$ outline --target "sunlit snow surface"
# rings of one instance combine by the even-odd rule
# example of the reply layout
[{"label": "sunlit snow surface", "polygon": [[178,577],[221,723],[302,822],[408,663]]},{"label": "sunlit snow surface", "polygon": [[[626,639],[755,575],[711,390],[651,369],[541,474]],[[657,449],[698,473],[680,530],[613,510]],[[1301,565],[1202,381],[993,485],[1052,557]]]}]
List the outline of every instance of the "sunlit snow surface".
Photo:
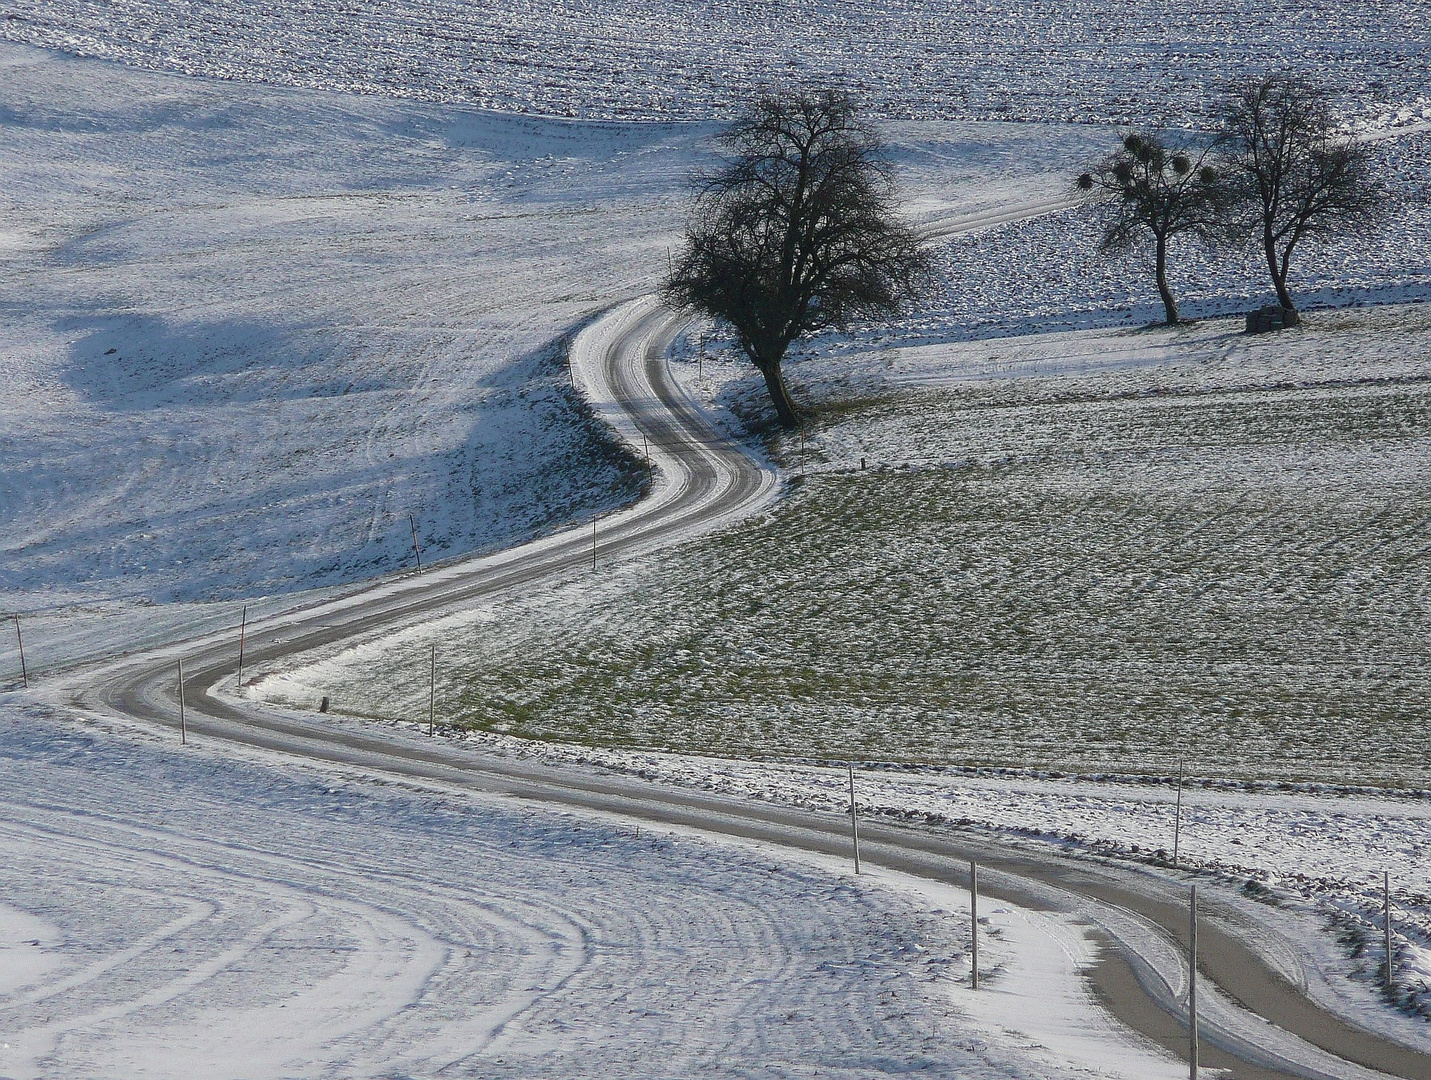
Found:
[{"label": "sunlit snow surface", "polygon": [[[831,399],[803,442],[791,435],[778,447],[789,478],[806,477],[771,512],[718,536],[455,615],[445,621],[334,648],[260,682],[250,693],[310,709],[322,693],[358,714],[414,718],[426,707],[428,644],[440,641],[443,714],[492,731],[552,741],[552,745],[473,735],[514,752],[598,763],[740,795],[838,809],[840,774],[793,764],[796,758],[882,761],[861,782],[867,807],[895,819],[983,830],[1142,861],[1172,850],[1172,783],[1180,762],[1214,783],[1188,796],[1181,854],[1187,862],[1309,913],[1302,932],[1329,925],[1350,945],[1375,940],[1382,870],[1395,882],[1402,984],[1431,1005],[1423,951],[1431,946],[1428,799],[1339,795],[1336,784],[1431,788],[1425,723],[1428,527],[1426,307],[1405,306],[1311,315],[1300,333],[1249,339],[1224,320],[1182,328],[1094,331],[859,353],[809,361],[800,388]],[[695,395],[727,402],[746,377],[744,365],[682,353],[676,369]],[[1327,983],[1373,1012],[1374,955],[1362,947],[1351,959],[1328,955],[1326,970],[1354,971],[1362,990],[1337,975]],[[1049,783],[1049,772],[1128,776],[1117,784]],[[693,758],[655,749],[778,760],[758,763]],[[952,768],[969,761],[1012,768],[1002,776]],[[1288,796],[1277,785],[1292,778],[1308,786]],[[1311,933],[1309,950],[1335,951]]]},{"label": "sunlit snow surface", "polygon": [[[709,125],[605,124],[506,117],[464,108],[182,78],[0,44],[1,278],[4,283],[0,346],[7,376],[0,389],[0,608],[29,612],[82,602],[240,599],[345,583],[413,565],[412,523],[426,560],[503,546],[635,498],[641,473],[579,409],[562,360],[562,336],[608,304],[653,287],[680,222],[689,172],[703,159]],[[919,214],[1043,195],[1063,182],[1056,166],[1032,157],[1028,126],[915,125],[894,133]],[[1059,162],[1093,152],[1097,130],[1062,128],[1037,133]],[[973,182],[997,172],[996,190]]]},{"label": "sunlit snow surface", "polygon": [[867,95],[888,116],[1117,122],[1196,108],[1230,78],[1290,66],[1316,70],[1352,97],[1356,112],[1387,124],[1420,119],[1431,105],[1425,80],[1431,32],[1431,6],[1422,0],[1387,3],[1335,0],[1266,4],[1152,0],[986,4],[970,0],[787,0],[777,3],[709,3],[702,0],[570,0],[552,4],[520,0],[412,0],[402,2],[204,0],[183,5],[154,0],[55,0],[12,10],[0,33],[16,40],[186,73],[409,96],[558,115],[634,118],[707,117],[726,111],[756,86],[794,80],[837,81]]},{"label": "sunlit snow surface", "polygon": [[[335,4],[50,3],[5,9],[8,40],[232,82],[188,81],[6,46],[1,96],[4,303],[0,587],[22,609],[100,598],[228,597],[354,580],[403,563],[410,512],[431,554],[491,547],[614,504],[632,491],[565,394],[554,339],[604,303],[650,286],[681,217],[683,178],[707,129],[537,122],[475,114],[467,106],[621,119],[719,118],[757,83],[839,75],[889,117],[1105,122],[1184,114],[1224,79],[1289,63],[1323,70],[1365,131],[1407,131],[1383,150],[1404,193],[1424,192],[1428,13],[1427,4],[1101,4],[1085,6],[652,5]],[[947,976],[964,940],[945,920],[823,874],[575,819],[141,749],[7,714],[1,761],[0,1074],[199,1076],[207,1063],[243,1058],[257,1075],[436,1073],[527,1076],[761,1073],[989,1075],[1060,1075],[1023,1040],[1016,1054],[949,1009]],[[1353,858],[1370,828],[1412,914],[1398,943],[1404,980],[1425,977],[1424,819],[1418,803],[1213,799],[1190,797],[1189,857],[1375,935],[1373,880]],[[1155,318],[1146,281],[1088,255],[1093,226],[1083,213],[1012,225],[940,247],[947,293],[883,334],[907,344]],[[1166,845],[1167,794],[893,775],[869,783],[869,808],[1103,849]],[[1113,132],[1021,126],[978,137],[909,136],[899,154],[919,214],[1056,193]],[[1296,272],[1313,303],[1426,296],[1426,210],[1398,207],[1385,234],[1309,253]],[[739,793],[835,806],[838,776],[611,751],[603,763]],[[1195,314],[1232,309],[1264,294],[1255,260],[1179,258],[1173,278]],[[1375,1009],[1367,963],[1349,990],[1329,934],[1305,942],[1357,1008]],[[102,628],[64,655],[134,643]],[[370,93],[367,99],[256,87],[254,81]]]},{"label": "sunlit snow surface", "polygon": [[[1185,757],[1203,774],[1264,780],[1322,781],[1335,760],[1337,782],[1431,789],[1431,734],[1421,720],[1431,684],[1424,647],[1431,548],[1431,393],[1423,351],[1431,310],[1418,305],[1311,314],[1298,334],[1248,337],[1228,319],[1169,329],[1084,331],[906,349],[880,348],[791,366],[797,393],[826,399],[803,433],[775,443],[791,490],[764,515],[656,558],[634,559],[460,613],[442,630],[415,629],[330,649],[317,666],[283,671],[258,691],[299,705],[330,693],[340,709],[397,717],[425,703],[427,635],[442,643],[443,696],[451,715],[488,729],[555,741],[757,757],[847,756],[908,764],[983,764],[1087,772],[1172,772]],[[673,366],[695,394],[738,405],[733,389],[748,386],[748,366],[724,355],[701,362],[685,353]]]},{"label": "sunlit snow surface", "polygon": [[4,606],[23,610],[78,598],[193,599],[306,589],[413,565],[411,514],[426,558],[511,542],[635,497],[638,482],[577,405],[559,355],[558,338],[609,297],[646,280],[640,265],[672,221],[679,173],[651,175],[642,160],[693,136],[653,125],[623,129],[544,124],[459,111],[167,77],[5,45],[0,103],[5,210],[0,229],[5,315],[0,331],[6,378],[0,390],[0,594],[27,593]]},{"label": "sunlit snow surface", "polygon": [[801,1076],[1070,1077],[1090,1075],[1086,1055],[1097,1054],[1099,1076],[1176,1077],[1176,1064],[1132,1044],[1100,1018],[1069,964],[1089,951],[1056,927],[1028,936],[1031,916],[989,905],[990,930],[1009,922],[1057,1007],[1061,1029],[1051,1045],[1005,1029],[1038,1013],[1021,982],[1001,994],[997,970],[1012,954],[994,935],[984,945],[995,998],[967,1016],[956,984],[966,978],[967,913],[958,894],[921,896],[896,882],[854,878],[843,866],[533,808],[494,800],[395,788],[338,776],[227,761],[197,749],[138,744],[6,708],[0,725],[0,1074],[8,1077],[409,1076],[548,1078]]},{"label": "sunlit snow surface", "polygon": [[[5,608],[27,612],[92,602],[236,599],[339,584],[412,565],[412,523],[428,560],[513,542],[633,498],[640,474],[608,446],[568,393],[560,337],[600,307],[653,286],[680,224],[689,172],[707,158],[709,125],[605,124],[504,117],[462,108],[164,76],[3,45],[0,254],[6,309],[0,340],[8,377],[0,388],[1,595]],[[1157,304],[1140,266],[1098,259],[1087,212],[1011,224],[939,242],[940,286],[920,309],[889,326],[860,329],[853,340],[907,344],[1152,319]],[[1062,194],[1073,171],[1112,140],[1106,127],[920,123],[889,127],[911,214],[924,221]],[[1431,212],[1414,198],[1425,182],[1428,137],[1409,133],[1377,144],[1400,200],[1374,234],[1300,253],[1294,283],[1311,303],[1417,298],[1431,291]],[[1171,273],[1190,315],[1234,308],[1265,293],[1255,258],[1179,252]],[[70,638],[49,660],[86,651],[70,624],[36,628],[36,640]],[[840,353],[845,342],[821,339],[802,353]],[[153,627],[197,619],[165,610]]]}]

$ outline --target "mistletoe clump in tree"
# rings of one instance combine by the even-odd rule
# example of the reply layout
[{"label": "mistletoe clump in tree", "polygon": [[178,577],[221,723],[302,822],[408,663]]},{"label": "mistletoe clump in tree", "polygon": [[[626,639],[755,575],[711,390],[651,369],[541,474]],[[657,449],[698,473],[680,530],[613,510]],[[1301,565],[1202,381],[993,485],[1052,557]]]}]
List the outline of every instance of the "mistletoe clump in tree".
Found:
[{"label": "mistletoe clump in tree", "polygon": [[1141,247],[1152,239],[1156,282],[1169,326],[1179,323],[1179,311],[1167,278],[1167,256],[1170,240],[1187,233],[1210,243],[1224,235],[1229,211],[1236,197],[1219,168],[1213,163],[1211,148],[1170,147],[1163,132],[1133,132],[1124,137],[1119,149],[1077,179],[1078,189],[1098,199],[1105,215],[1100,251],[1118,255]]},{"label": "mistletoe clump in tree", "polygon": [[781,424],[796,427],[797,416],[780,368],[788,349],[800,336],[900,312],[921,292],[930,266],[918,236],[896,215],[897,200],[888,153],[874,129],[857,117],[851,96],[839,90],[762,95],[720,138],[724,165],[697,180],[695,205],[686,230],[684,246],[663,287],[664,297],[677,307],[697,309],[729,325],[748,358],[762,374]]}]

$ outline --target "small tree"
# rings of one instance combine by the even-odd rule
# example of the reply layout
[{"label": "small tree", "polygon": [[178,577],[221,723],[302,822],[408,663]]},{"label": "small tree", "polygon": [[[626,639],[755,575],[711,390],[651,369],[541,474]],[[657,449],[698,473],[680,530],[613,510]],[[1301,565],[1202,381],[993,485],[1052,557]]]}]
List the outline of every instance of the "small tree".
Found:
[{"label": "small tree", "polygon": [[719,169],[697,180],[695,206],[687,226],[684,246],[662,290],[670,303],[704,312],[731,325],[743,351],[762,375],[781,423],[789,429],[798,421],[780,369],[787,350],[798,337],[832,327],[844,330],[852,319],[896,314],[919,293],[929,265],[917,235],[897,218],[889,156],[874,130],[856,117],[851,97],[840,91],[819,92],[763,95],[719,138],[726,160]]},{"label": "small tree", "polygon": [[1304,236],[1329,235],[1372,223],[1383,203],[1384,191],[1371,177],[1370,156],[1365,145],[1337,131],[1328,93],[1302,76],[1277,74],[1235,86],[1223,111],[1221,140],[1228,165],[1240,175],[1243,199],[1249,222],[1260,235],[1272,283],[1282,308],[1296,312],[1287,282],[1293,252]]},{"label": "small tree", "polygon": [[1102,195],[1106,214],[1100,249],[1106,253],[1124,253],[1136,247],[1149,235],[1153,241],[1156,285],[1164,305],[1167,325],[1176,325],[1179,320],[1178,308],[1167,279],[1167,253],[1170,240],[1187,232],[1211,241],[1224,230],[1227,209],[1230,204],[1230,188],[1216,167],[1209,163],[1209,148],[1168,147],[1164,135],[1158,132],[1134,132],[1125,136],[1119,149],[1077,179],[1077,186],[1084,192]]}]

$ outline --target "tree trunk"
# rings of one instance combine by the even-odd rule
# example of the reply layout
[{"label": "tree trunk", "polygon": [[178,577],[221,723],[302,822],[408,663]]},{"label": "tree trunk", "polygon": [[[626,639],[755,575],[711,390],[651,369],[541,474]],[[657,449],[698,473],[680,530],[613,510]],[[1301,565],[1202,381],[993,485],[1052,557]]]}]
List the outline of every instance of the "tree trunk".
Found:
[{"label": "tree trunk", "polygon": [[788,393],[778,361],[759,365],[767,386],[768,391],[777,413],[780,424],[787,429],[795,429],[798,425],[795,408]]},{"label": "tree trunk", "polygon": [[1264,247],[1270,273],[1279,303],[1282,308],[1295,311],[1294,305],[1286,286],[1286,275],[1284,267],[1278,257],[1276,241],[1271,232],[1270,228],[1264,228]]},{"label": "tree trunk", "polygon": [[1176,301],[1168,285],[1166,273],[1166,235],[1157,237],[1155,265],[1157,287],[1165,307],[1166,324],[1173,327],[1179,323],[1179,314]]}]

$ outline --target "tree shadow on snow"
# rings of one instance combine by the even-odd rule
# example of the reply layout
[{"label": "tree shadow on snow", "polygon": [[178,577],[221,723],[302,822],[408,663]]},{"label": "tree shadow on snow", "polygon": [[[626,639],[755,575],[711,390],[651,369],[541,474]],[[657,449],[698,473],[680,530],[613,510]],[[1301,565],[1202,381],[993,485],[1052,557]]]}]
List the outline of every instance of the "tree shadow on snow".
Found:
[{"label": "tree shadow on snow", "polygon": [[396,385],[380,375],[358,375],[337,360],[348,358],[337,353],[331,330],[320,326],[287,325],[231,319],[197,323],[173,323],[152,315],[65,319],[57,325],[63,335],[84,334],[70,346],[64,381],[91,405],[118,411],[151,408],[167,403],[240,405],[254,402],[341,396],[356,392],[396,389]]}]

